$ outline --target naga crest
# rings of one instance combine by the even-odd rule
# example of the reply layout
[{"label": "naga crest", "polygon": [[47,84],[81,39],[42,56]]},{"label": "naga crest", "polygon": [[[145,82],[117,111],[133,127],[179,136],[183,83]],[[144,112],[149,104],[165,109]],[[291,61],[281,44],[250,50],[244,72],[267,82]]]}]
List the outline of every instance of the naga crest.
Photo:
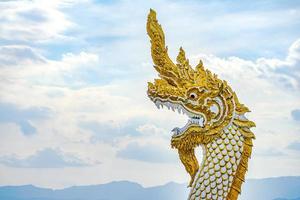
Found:
[{"label": "naga crest", "polygon": [[[168,55],[168,49],[165,43],[165,37],[161,25],[157,22],[155,10],[150,9],[147,22],[147,32],[151,40],[151,53],[156,71],[158,72],[159,78],[154,80],[154,83],[149,82],[147,94],[151,100],[155,103],[158,108],[165,106],[188,116],[188,122],[181,128],[176,127],[172,131],[171,147],[177,149],[181,160],[186,170],[191,175],[191,180],[189,186],[193,187],[190,196],[191,200],[194,190],[195,195],[201,191],[197,186],[196,173],[200,178],[206,176],[205,164],[210,165],[208,158],[214,159],[213,155],[209,154],[210,147],[217,158],[214,164],[215,168],[230,152],[228,149],[218,156],[218,152],[223,152],[219,148],[222,144],[226,145],[226,138],[229,140],[228,144],[237,150],[232,153],[234,158],[241,154],[239,158],[235,158],[234,164],[236,169],[227,176],[232,176],[231,184],[227,183],[228,190],[222,189],[223,200],[225,192],[228,197],[230,190],[230,186],[234,186],[234,178],[238,176],[240,180],[235,179],[236,194],[232,192],[233,196],[238,194],[242,182],[247,168],[247,161],[251,154],[252,140],[255,136],[250,130],[255,124],[243,115],[250,110],[238,101],[236,94],[232,90],[226,81],[221,80],[207,69],[205,69],[201,60],[195,68],[191,67],[183,49],[180,48],[175,64]],[[199,166],[194,150],[199,145],[203,146],[204,154],[203,167]],[[219,171],[214,168],[215,175]],[[244,162],[244,169],[240,166]],[[205,185],[206,189],[212,186]],[[212,190],[210,195],[214,195]],[[210,196],[205,196],[206,200]],[[211,146],[217,146],[213,149]],[[238,168],[242,169],[239,172]],[[215,181],[210,181],[211,184]],[[234,139],[235,135],[237,139]]]}]

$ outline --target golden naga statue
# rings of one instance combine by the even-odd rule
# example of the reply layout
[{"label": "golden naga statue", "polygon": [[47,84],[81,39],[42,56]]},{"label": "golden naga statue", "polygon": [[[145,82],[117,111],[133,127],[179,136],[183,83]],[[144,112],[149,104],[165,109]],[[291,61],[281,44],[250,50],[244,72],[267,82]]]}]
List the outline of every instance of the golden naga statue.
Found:
[{"label": "golden naga statue", "polygon": [[[155,103],[158,108],[165,106],[169,109],[176,110],[185,114],[189,117],[187,124],[181,128],[175,128],[172,130],[173,134],[170,145],[178,150],[180,160],[191,177],[189,185],[191,189],[188,200],[201,199],[209,200],[212,199],[236,200],[241,190],[241,186],[245,179],[245,174],[248,167],[248,161],[251,155],[252,147],[252,141],[255,137],[250,128],[255,126],[254,122],[248,120],[244,115],[246,112],[250,112],[246,106],[240,103],[235,93],[227,83],[226,81],[221,80],[207,69],[205,69],[201,60],[194,70],[190,65],[189,61],[185,56],[184,50],[180,48],[177,58],[177,64],[173,63],[168,54],[168,50],[165,44],[165,37],[161,26],[157,21],[155,11],[151,9],[147,21],[147,32],[151,40],[151,53],[155,68],[159,74],[160,78],[155,79],[154,83],[148,83],[148,89],[147,93],[150,99]],[[194,149],[201,144],[204,153],[202,164],[199,166]]]}]

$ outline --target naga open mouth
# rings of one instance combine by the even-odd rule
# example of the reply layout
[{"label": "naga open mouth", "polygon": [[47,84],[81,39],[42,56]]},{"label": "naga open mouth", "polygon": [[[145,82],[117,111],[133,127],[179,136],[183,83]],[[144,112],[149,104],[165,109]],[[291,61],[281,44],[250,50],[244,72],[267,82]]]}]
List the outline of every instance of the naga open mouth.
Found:
[{"label": "naga open mouth", "polygon": [[186,130],[188,130],[189,127],[196,126],[202,128],[204,128],[206,123],[206,119],[204,115],[201,113],[197,113],[197,114],[193,112],[188,110],[185,106],[183,106],[181,102],[176,102],[172,103],[168,101],[163,100],[158,98],[155,98],[153,101],[157,107],[159,109],[164,107],[164,106],[170,110],[175,111],[173,112],[177,111],[180,114],[184,114],[188,116],[189,118],[186,124],[182,127],[181,128],[177,127],[176,127],[170,131],[174,134],[172,136],[173,138],[178,137],[184,134]]}]

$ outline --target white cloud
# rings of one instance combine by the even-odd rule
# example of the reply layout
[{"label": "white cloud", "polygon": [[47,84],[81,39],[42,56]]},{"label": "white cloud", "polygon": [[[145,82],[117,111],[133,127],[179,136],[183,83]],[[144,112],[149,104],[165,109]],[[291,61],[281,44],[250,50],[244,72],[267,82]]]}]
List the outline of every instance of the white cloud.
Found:
[{"label": "white cloud", "polygon": [[17,158],[13,156],[0,157],[0,163],[7,166],[15,168],[55,168],[74,167],[78,167],[89,166],[89,163],[85,163],[85,162],[72,155],[69,155],[65,154],[58,149],[56,149],[46,148],[28,157],[23,159]]},{"label": "white cloud", "polygon": [[4,67],[7,66],[7,67],[12,66],[23,64],[24,65],[29,64],[33,64],[31,63],[36,62],[40,63],[45,62],[45,58],[41,55],[34,49],[28,46],[22,45],[3,45],[5,46],[0,46],[0,67]]},{"label": "white cloud", "polygon": [[161,148],[160,146],[147,144],[148,145],[140,145],[137,143],[130,143],[124,148],[119,150],[116,155],[117,157],[125,159],[142,161],[146,162],[155,163],[163,163],[174,162],[178,161],[178,156],[173,152],[168,151],[167,147]]},{"label": "white cloud", "polygon": [[[299,72],[300,70],[300,66],[298,54],[300,53],[300,40],[296,40],[290,47],[286,58],[282,60],[280,59],[259,58],[255,61],[247,60],[236,57],[223,58],[219,58],[213,55],[200,55],[192,57],[194,62],[198,59],[203,59],[207,66],[214,70],[217,74],[223,75],[226,80],[227,77],[234,80],[246,83],[250,83],[251,78],[261,78],[261,80],[266,79],[271,82],[279,85],[276,86],[283,88],[289,87],[293,90],[300,90],[300,76]],[[242,79],[239,77],[243,77]]]},{"label": "white cloud", "polygon": [[85,67],[90,65],[94,65],[98,63],[99,61],[99,60],[98,56],[94,54],[90,54],[85,52],[81,52],[79,55],[75,55],[71,53],[64,54],[62,59],[62,63],[63,62],[67,64],[67,66],[72,67],[76,66],[81,65]]},{"label": "white cloud", "polygon": [[300,39],[298,39],[291,45],[289,49],[288,54],[285,60],[275,59],[268,59],[262,58],[257,60],[257,65],[259,70],[261,71],[262,75],[268,77],[270,80],[275,79],[277,82],[285,87],[289,87],[292,89],[296,90],[300,90]]},{"label": "white cloud", "polygon": [[14,84],[23,84],[39,86],[48,85],[46,86],[71,87],[80,87],[88,82],[90,79],[85,79],[84,74],[86,70],[95,69],[99,63],[98,55],[92,53],[82,52],[76,54],[69,53],[62,55],[62,59],[59,61],[46,59],[35,49],[28,46],[23,46],[9,45],[7,46],[1,46],[0,51],[5,52],[0,57],[1,64],[0,64],[2,72],[0,76],[2,79],[2,87],[6,86],[11,88]]},{"label": "white cloud", "polygon": [[17,41],[19,40],[21,41],[42,42],[47,41],[53,39],[66,39],[67,37],[63,35],[64,31],[74,25],[71,21],[68,20],[64,13],[59,10],[61,6],[67,4],[63,4],[62,5],[63,1],[34,1],[30,2],[26,1],[12,1],[8,2],[4,2],[0,3],[0,10],[1,8],[0,19],[1,23],[0,28],[0,34],[2,39]]}]

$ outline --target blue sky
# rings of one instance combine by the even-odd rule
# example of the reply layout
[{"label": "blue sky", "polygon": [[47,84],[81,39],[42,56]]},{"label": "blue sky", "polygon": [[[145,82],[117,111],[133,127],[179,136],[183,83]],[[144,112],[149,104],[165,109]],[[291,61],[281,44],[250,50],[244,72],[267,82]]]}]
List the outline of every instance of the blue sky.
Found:
[{"label": "blue sky", "polygon": [[152,64],[149,39],[146,33],[146,18],[150,8],[156,9],[158,18],[164,29],[171,57],[175,58],[180,46],[184,48],[192,64],[196,64],[199,59],[203,60],[206,67],[228,81],[243,103],[253,110],[247,117],[257,123],[255,146],[248,176],[254,178],[289,175],[300,175],[300,123],[300,1],[294,1],[157,1],[96,1],[88,0],[44,1],[5,1],[0,4],[0,185],[33,184],[46,187],[59,188],[73,185],[94,184],[118,180],[129,180],[138,182],[146,186],[162,184],[170,181],[183,182],[188,181],[188,176],[180,162],[175,151],[170,148],[170,129],[185,123],[186,117],[163,110],[157,110],[146,96],[147,81],[151,81],[157,76]]}]

